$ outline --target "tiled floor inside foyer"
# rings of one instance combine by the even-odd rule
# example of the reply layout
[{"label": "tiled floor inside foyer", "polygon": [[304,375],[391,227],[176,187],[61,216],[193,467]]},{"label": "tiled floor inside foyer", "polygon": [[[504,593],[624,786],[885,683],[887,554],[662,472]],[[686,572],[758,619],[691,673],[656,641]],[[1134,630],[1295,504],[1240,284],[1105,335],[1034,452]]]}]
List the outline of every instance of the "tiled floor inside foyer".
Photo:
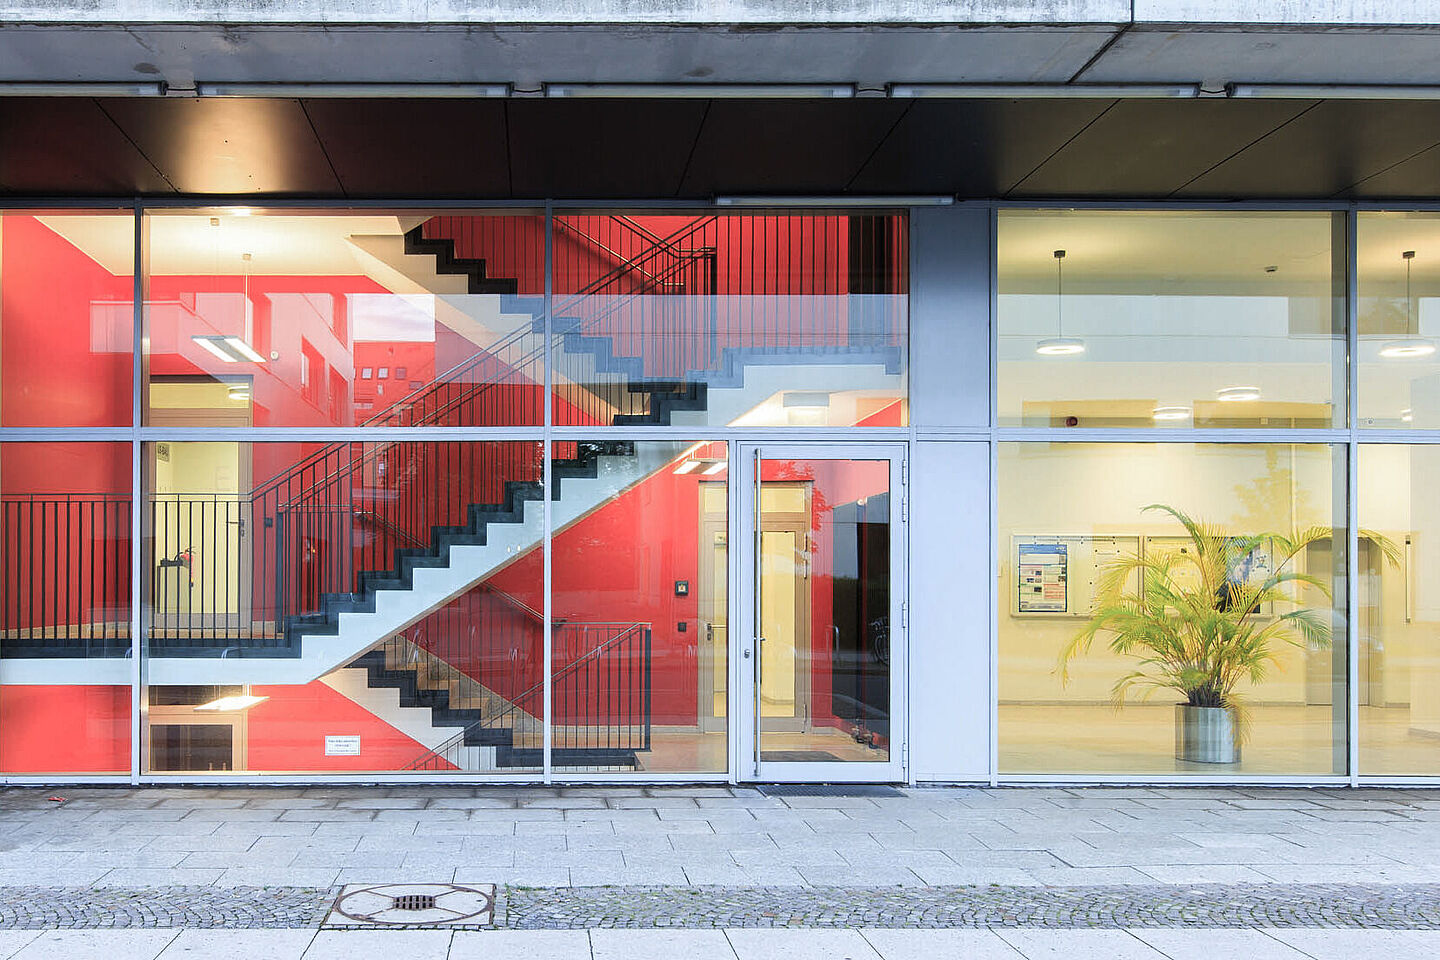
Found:
[{"label": "tiled floor inside foyer", "polygon": [[[665,788],[391,787],[5,789],[0,792],[0,957],[333,957],[548,957],[827,958],[1032,957],[1355,957],[1384,951],[1389,959],[1440,955],[1440,791],[1246,788],[907,789],[894,796],[768,796],[751,789],[714,786]],[[497,884],[495,929],[329,930],[320,925],[345,884]]]}]

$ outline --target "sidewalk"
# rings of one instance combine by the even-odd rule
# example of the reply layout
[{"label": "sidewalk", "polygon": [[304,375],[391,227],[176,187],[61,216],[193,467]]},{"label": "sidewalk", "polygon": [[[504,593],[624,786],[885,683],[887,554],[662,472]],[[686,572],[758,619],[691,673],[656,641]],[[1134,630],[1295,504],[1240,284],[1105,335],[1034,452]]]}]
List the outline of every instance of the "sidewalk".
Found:
[{"label": "sidewalk", "polygon": [[[1384,950],[1388,959],[1440,956],[1440,791],[1246,788],[1074,789],[1047,788],[859,790],[836,796],[772,796],[747,788],[240,787],[120,789],[4,789],[0,798],[0,957],[332,957],[594,957],[778,958],[1041,957],[1350,957]],[[491,929],[324,929],[331,906],[349,885],[458,884],[495,892]]]}]

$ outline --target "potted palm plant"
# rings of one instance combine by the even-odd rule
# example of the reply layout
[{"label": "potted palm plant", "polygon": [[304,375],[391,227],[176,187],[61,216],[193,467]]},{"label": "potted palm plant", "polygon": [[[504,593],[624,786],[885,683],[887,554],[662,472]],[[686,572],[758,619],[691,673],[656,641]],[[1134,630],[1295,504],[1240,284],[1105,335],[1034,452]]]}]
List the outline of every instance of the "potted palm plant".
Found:
[{"label": "potted palm plant", "polygon": [[[1159,690],[1175,691],[1184,699],[1176,705],[1176,757],[1187,762],[1237,763],[1250,726],[1240,684],[1260,684],[1279,665],[1283,646],[1327,648],[1331,641],[1330,610],[1301,606],[1299,587],[1310,587],[1329,600],[1330,586],[1320,578],[1294,569],[1295,558],[1311,544],[1332,537],[1332,528],[1315,526],[1293,536],[1270,533],[1236,536],[1196,520],[1174,507],[1155,503],[1143,509],[1166,513],[1183,527],[1189,542],[1181,550],[1148,552],[1122,558],[1102,569],[1090,618],[1060,653],[1059,668],[1062,683],[1068,682],[1070,660],[1087,652],[1102,634],[1112,652],[1136,659],[1136,667],[1116,680],[1111,691],[1115,707],[1122,707],[1132,689],[1144,700]],[[1255,564],[1256,557],[1267,557],[1268,564]]]}]

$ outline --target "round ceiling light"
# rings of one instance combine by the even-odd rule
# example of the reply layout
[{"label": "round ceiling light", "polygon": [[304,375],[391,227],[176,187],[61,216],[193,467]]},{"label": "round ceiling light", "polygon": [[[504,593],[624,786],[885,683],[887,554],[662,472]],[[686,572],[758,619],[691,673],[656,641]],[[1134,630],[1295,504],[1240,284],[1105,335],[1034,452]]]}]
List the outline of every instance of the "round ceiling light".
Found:
[{"label": "round ceiling light", "polygon": [[1189,419],[1192,414],[1191,408],[1183,405],[1164,405],[1153,408],[1152,417],[1155,421],[1177,421]]},{"label": "round ceiling light", "polygon": [[1261,397],[1261,390],[1255,386],[1232,386],[1217,390],[1217,400],[1221,402],[1249,402],[1258,401]]},{"label": "round ceiling light", "polygon": [[1380,348],[1379,355],[1384,358],[1391,359],[1405,359],[1426,357],[1433,355],[1436,351],[1436,344],[1431,340],[1419,338],[1409,338],[1387,342]]},{"label": "round ceiling light", "polygon": [[1086,348],[1085,343],[1082,339],[1070,337],[1056,337],[1040,340],[1036,347],[1036,353],[1043,356],[1062,356],[1075,355],[1084,353]]}]

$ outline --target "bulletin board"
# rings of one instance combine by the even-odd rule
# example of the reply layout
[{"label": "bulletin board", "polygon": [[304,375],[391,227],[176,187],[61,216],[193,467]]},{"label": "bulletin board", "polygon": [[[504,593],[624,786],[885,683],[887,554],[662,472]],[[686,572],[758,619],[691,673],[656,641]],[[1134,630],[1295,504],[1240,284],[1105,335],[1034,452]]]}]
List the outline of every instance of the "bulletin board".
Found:
[{"label": "bulletin board", "polygon": [[[1261,583],[1274,573],[1274,559],[1271,545],[1267,542],[1259,545],[1230,570],[1228,580],[1239,583]],[[1152,536],[1145,538],[1143,547],[1147,556],[1195,550],[1194,543],[1188,536]],[[1193,567],[1182,565],[1172,569],[1172,577],[1179,586],[1194,588],[1199,584],[1199,573]],[[1262,616],[1271,616],[1273,604],[1263,604],[1256,612]]]},{"label": "bulletin board", "polygon": [[1141,548],[1141,537],[1132,535],[1102,536],[1079,535],[1051,536],[1017,536],[1012,537],[1011,557],[1013,580],[1010,591],[1010,615],[1018,617],[1085,617],[1089,615],[1100,578],[1107,566],[1124,557],[1134,556]]}]

